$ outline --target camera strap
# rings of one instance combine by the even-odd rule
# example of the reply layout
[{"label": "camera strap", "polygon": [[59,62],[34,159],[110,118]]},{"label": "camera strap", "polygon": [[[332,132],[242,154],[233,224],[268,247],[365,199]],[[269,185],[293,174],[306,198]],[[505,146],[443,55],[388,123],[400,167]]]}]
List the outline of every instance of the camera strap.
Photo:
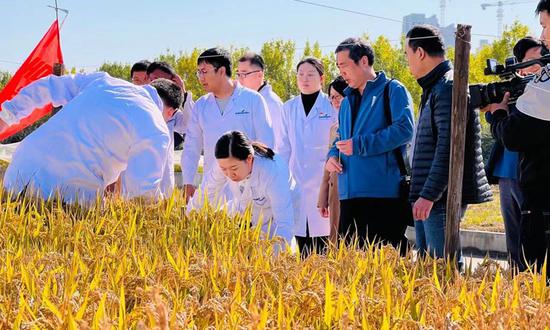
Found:
[{"label": "camera strap", "polygon": [[[395,79],[390,79],[386,84],[384,88],[384,109],[387,126],[391,126],[393,122],[392,119],[391,109],[389,95],[391,82]],[[393,150],[393,152],[397,160],[401,176],[404,177],[408,176],[403,155],[399,146]]]}]

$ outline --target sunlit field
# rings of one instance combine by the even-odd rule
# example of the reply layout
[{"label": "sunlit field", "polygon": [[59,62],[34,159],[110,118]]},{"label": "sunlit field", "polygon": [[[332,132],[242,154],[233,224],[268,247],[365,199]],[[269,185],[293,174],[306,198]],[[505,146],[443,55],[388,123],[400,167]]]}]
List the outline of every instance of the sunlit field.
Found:
[{"label": "sunlit field", "polygon": [[229,217],[222,211],[213,211],[209,207],[185,217],[181,197],[151,206],[143,206],[137,202],[107,201],[104,206],[89,210],[63,207],[57,203],[10,202],[2,195],[0,225],[0,328],[26,329],[149,328],[165,329],[188,328],[320,328],[411,329],[426,328],[544,328],[550,324],[550,293],[541,275],[523,274],[516,277],[489,261],[474,270],[467,266],[463,276],[443,261],[415,261],[412,254],[402,259],[391,247],[371,248],[366,251],[333,247],[327,256],[313,256],[305,260],[287,250],[275,253],[273,247],[277,241],[264,239],[259,231],[248,227],[250,216]]}]

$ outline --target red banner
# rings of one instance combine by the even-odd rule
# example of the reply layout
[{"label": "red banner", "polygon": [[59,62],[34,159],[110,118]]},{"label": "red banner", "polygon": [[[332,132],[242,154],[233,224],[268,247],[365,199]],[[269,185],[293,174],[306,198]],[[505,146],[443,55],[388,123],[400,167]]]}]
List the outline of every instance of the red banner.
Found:
[{"label": "red banner", "polygon": [[[0,93],[0,104],[11,99],[23,88],[34,81],[51,74],[55,63],[63,63],[63,59],[61,51],[58,22],[54,21],[50,28],[29,56]],[[51,112],[53,106],[49,105],[40,109],[36,109],[28,116],[21,120],[19,124],[10,126],[8,129],[0,134],[0,140],[5,139],[12,135],[29,126],[47,114]]]}]

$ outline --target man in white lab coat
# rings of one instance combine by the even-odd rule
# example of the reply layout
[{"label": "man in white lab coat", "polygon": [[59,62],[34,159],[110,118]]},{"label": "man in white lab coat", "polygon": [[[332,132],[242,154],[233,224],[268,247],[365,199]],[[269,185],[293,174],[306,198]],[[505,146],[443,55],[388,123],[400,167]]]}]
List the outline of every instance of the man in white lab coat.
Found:
[{"label": "man in white lab coat", "polygon": [[167,196],[171,195],[175,183],[174,168],[174,152],[175,146],[181,144],[186,133],[187,127],[189,123],[194,103],[191,92],[186,91],[184,82],[171,65],[162,61],[155,61],[148,66],[146,71],[147,75],[147,82],[150,83],[160,78],[167,79],[177,84],[182,90],[182,106],[174,112],[172,117],[167,120],[167,124],[171,138],[170,142],[166,173],[161,185],[163,193]]},{"label": "man in white lab coat", "polygon": [[240,84],[243,86],[259,92],[265,100],[271,117],[275,140],[275,151],[278,152],[281,138],[283,134],[282,120],[283,104],[279,96],[273,91],[272,87],[265,79],[265,63],[262,57],[258,54],[250,52],[244,55],[239,59],[236,76]]},{"label": "man in white lab coat", "polygon": [[265,102],[259,93],[243,87],[231,78],[231,58],[228,52],[219,48],[212,48],[202,52],[197,61],[198,68],[197,75],[202,86],[208,93],[197,100],[193,109],[184,144],[181,162],[184,188],[186,199],[191,198],[195,191],[194,179],[196,174],[201,153],[204,148],[204,161],[203,168],[205,175],[215,163],[214,148],[217,141],[224,133],[233,130],[243,131],[252,141],[259,141],[270,147],[274,147],[274,136],[270,116]]},{"label": "man in white lab coat", "polygon": [[23,140],[16,150],[4,178],[3,187],[15,194],[32,194],[45,199],[58,195],[64,202],[91,205],[107,186],[116,180],[122,171],[126,173],[124,177],[125,198],[141,197],[154,200],[163,197],[160,186],[166,165],[169,141],[168,129],[165,121],[181,103],[181,89],[175,84],[163,79],[142,87],[111,77],[105,73],[96,73],[45,77],[22,89],[17,96],[1,105],[0,118],[0,131],[19,122],[35,109],[51,103],[55,106],[64,106],[61,110],[35,131]]}]

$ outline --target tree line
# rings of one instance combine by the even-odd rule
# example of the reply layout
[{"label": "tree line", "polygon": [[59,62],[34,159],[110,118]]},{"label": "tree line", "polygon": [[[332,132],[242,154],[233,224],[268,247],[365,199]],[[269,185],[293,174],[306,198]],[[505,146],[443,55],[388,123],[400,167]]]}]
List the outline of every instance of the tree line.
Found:
[{"label": "tree line", "polygon": [[[262,56],[266,64],[266,78],[273,87],[274,91],[285,101],[299,93],[296,85],[295,66],[300,59],[307,56],[313,56],[320,59],[325,67],[325,88],[338,74],[334,52],[335,46],[322,48],[318,42],[307,42],[303,48],[297,48],[296,42],[287,40],[272,40],[264,43],[260,50],[234,47],[229,48],[233,58],[233,63],[237,62],[240,56],[249,50],[259,52]],[[416,109],[420,101],[421,89],[409,71],[405,55],[405,41],[403,37],[399,44],[392,44],[386,36],[380,36],[374,40],[365,34],[361,37],[371,42],[375,52],[375,70],[382,70],[390,77],[401,81],[411,93]],[[507,27],[500,38],[476,50],[472,48],[469,77],[470,83],[490,82],[498,79],[497,77],[485,76],[483,72],[486,65],[486,59],[493,58],[502,63],[506,57],[511,56],[514,44],[520,39],[529,34],[529,27],[517,21]],[[191,51],[181,52],[166,51],[155,59],[148,59],[166,61],[172,65],[185,82],[187,90],[192,92],[195,98],[205,94],[195,74],[197,58],[204,49],[195,48]],[[132,63],[105,62],[97,70],[107,72],[114,77],[130,80],[130,70]],[[11,77],[11,73],[0,71],[0,89],[4,87]],[[4,142],[15,142],[32,130],[26,129],[25,133]],[[454,60],[454,49],[449,47],[447,55],[450,60]],[[76,73],[77,69],[73,67],[69,72]]]}]

